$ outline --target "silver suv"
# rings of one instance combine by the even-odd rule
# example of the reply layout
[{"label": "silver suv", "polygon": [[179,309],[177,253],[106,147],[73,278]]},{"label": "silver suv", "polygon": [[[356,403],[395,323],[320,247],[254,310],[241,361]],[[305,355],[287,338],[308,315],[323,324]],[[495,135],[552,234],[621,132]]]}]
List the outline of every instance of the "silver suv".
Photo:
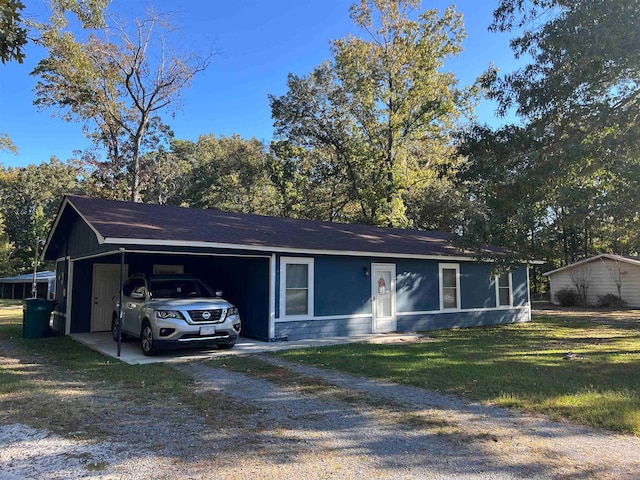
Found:
[{"label": "silver suv", "polygon": [[[131,337],[139,338],[144,355],[155,355],[160,349],[215,345],[219,348],[228,349],[234,346],[241,330],[241,322],[237,307],[221,298],[222,292],[214,292],[208,285],[196,278],[188,275],[154,275],[136,274],[127,279],[123,287],[123,309],[122,338]],[[116,297],[112,322],[112,332],[114,340],[118,339],[118,299]]]}]

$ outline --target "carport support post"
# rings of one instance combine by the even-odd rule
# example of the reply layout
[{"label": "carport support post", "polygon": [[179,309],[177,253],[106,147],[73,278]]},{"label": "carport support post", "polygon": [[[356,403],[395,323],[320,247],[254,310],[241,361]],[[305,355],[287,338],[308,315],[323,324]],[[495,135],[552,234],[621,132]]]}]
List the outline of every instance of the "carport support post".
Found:
[{"label": "carport support post", "polygon": [[119,274],[120,282],[119,295],[118,312],[118,316],[117,349],[117,357],[119,358],[121,355],[122,331],[123,307],[123,293],[124,271],[125,249],[120,247],[120,270]]}]

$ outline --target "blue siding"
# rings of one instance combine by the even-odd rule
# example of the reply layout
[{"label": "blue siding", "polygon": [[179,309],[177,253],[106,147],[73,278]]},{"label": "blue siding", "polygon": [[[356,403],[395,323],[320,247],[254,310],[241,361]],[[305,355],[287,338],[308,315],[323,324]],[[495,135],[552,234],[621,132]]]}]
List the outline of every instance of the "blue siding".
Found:
[{"label": "blue siding", "polygon": [[418,331],[424,331],[441,329],[471,327],[492,325],[507,324],[528,321],[528,309],[524,308],[518,309],[501,309],[493,310],[447,313],[438,313],[419,315],[399,315],[397,324],[399,332]]},{"label": "blue siding", "polygon": [[91,327],[92,297],[93,261],[80,261],[74,263],[73,282],[72,316],[71,333],[83,333],[90,332]]},{"label": "blue siding", "polygon": [[491,271],[491,265],[472,263],[460,263],[461,308],[465,309],[478,308],[496,308],[496,294],[495,285]]},{"label": "blue siding", "polygon": [[95,234],[87,225],[84,221],[79,220],[74,223],[69,232],[68,249],[68,253],[72,258],[75,257],[89,255],[100,252],[114,250],[113,246],[100,245]]},{"label": "blue siding", "polygon": [[529,306],[528,276],[528,272],[526,267],[520,267],[512,273],[512,278],[513,300],[514,306]]},{"label": "blue siding", "polygon": [[348,336],[366,334],[372,333],[372,326],[371,317],[366,318],[361,318],[337,320],[321,320],[321,319],[302,321],[278,322],[275,325],[275,338],[285,338],[290,341],[294,341],[302,339],[317,338],[336,336]]},{"label": "blue siding", "polygon": [[364,274],[364,268],[370,269],[371,263],[369,259],[346,257],[318,257],[314,260],[315,308],[315,316],[347,315],[361,313],[371,313],[371,278]]},{"label": "blue siding", "polygon": [[396,263],[396,272],[397,312],[426,311],[439,310],[439,286],[438,279],[439,271],[438,262],[433,261],[401,260]]}]

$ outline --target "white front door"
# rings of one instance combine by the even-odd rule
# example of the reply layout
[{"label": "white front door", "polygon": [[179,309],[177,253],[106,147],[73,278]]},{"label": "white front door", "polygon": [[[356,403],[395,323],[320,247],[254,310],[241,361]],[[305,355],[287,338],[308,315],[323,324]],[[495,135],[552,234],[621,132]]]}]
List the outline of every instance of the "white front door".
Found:
[{"label": "white front door", "polygon": [[373,332],[377,333],[392,332],[397,330],[396,307],[396,268],[395,264],[377,264],[373,263],[371,268],[372,294]]},{"label": "white front door", "polygon": [[[91,332],[110,331],[114,303],[113,298],[119,296],[120,286],[120,264],[94,264],[93,275],[92,302]],[[126,280],[128,270],[127,265],[125,265],[123,275]]]}]

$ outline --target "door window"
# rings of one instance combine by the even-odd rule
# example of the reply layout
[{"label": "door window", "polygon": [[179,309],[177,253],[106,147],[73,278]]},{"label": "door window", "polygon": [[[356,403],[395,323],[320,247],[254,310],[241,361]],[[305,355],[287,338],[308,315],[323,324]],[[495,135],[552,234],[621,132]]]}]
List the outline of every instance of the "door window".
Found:
[{"label": "door window", "polygon": [[377,270],[378,276],[376,283],[377,284],[376,307],[376,317],[388,317],[392,315],[392,308],[391,281],[392,283],[391,272],[388,270]]}]

